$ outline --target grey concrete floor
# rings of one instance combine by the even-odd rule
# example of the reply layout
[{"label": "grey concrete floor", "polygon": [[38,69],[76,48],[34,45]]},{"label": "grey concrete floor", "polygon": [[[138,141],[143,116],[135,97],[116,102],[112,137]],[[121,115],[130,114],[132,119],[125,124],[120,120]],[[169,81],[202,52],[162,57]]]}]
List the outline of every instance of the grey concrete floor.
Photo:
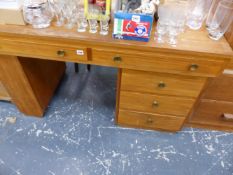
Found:
[{"label": "grey concrete floor", "polygon": [[[4,102],[0,102],[0,175],[101,175],[222,175],[233,175],[233,133],[186,128],[177,133],[168,133],[119,127],[114,124],[116,80],[117,70],[108,68],[94,66],[89,74],[85,69],[85,66],[82,66],[79,74],[74,74],[73,64],[68,64],[67,72],[43,119],[27,117],[20,113],[13,104]],[[10,123],[8,119],[15,116],[17,119],[15,123]]]}]

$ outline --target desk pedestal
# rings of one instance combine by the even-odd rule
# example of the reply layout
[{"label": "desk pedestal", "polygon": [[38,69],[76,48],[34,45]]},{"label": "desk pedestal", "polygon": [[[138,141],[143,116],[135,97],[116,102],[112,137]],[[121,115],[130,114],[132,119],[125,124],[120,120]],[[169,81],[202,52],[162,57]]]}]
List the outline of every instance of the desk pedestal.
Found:
[{"label": "desk pedestal", "polygon": [[20,111],[27,115],[31,115],[41,117],[43,116],[45,110],[49,103],[50,99],[51,99],[56,88],[65,71],[65,63],[56,61],[42,60],[27,58],[12,56],[0,55],[0,79],[6,88],[10,95],[13,103],[17,106]]}]

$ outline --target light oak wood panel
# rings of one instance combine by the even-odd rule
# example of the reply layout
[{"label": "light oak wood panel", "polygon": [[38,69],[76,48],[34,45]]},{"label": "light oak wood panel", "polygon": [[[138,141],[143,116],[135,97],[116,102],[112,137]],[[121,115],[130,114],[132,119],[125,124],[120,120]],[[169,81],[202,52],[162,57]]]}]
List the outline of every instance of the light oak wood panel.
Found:
[{"label": "light oak wood panel", "polygon": [[31,44],[25,43],[21,43],[20,45],[17,43],[6,41],[2,41],[0,44],[0,52],[3,53],[7,53],[12,55],[28,57],[50,59],[59,61],[76,62],[83,62],[88,61],[88,57],[87,48],[80,46],[72,47],[68,47],[52,45]]},{"label": "light oak wood panel", "polygon": [[15,103],[18,108],[21,112],[23,112],[28,115],[36,115],[41,116],[43,115],[43,111],[29,83],[22,66],[20,62],[17,57],[11,56],[5,56],[1,55],[0,60],[0,78],[4,84],[12,99],[13,103]]},{"label": "light oak wood panel", "polygon": [[121,90],[132,91],[150,93],[179,96],[194,97],[198,97],[206,81],[206,78],[189,76],[183,76],[172,74],[155,73],[151,72],[137,71],[124,69],[122,75],[122,77]]},{"label": "light oak wood panel", "polygon": [[232,48],[233,50],[233,21],[232,23],[225,35],[226,38],[228,42]]},{"label": "light oak wood panel", "polygon": [[19,59],[22,66],[30,84],[33,91],[43,111],[46,109],[60,81],[64,74],[66,66],[65,63],[56,61],[50,61],[46,60],[34,59],[20,57]]},{"label": "light oak wood panel", "polygon": [[[194,59],[186,57],[175,57],[174,55],[170,57],[166,54],[164,55],[148,54],[144,52],[142,53],[138,52],[130,53],[129,52],[125,53],[119,51],[113,50],[112,51],[106,50],[102,50],[92,49],[92,59],[93,63],[100,65],[112,66],[113,67],[126,68],[130,69],[143,70],[157,72],[172,73],[188,75],[195,76],[214,77],[222,72],[223,68],[225,67],[226,63],[225,61],[216,61],[205,59]],[[199,67],[195,70],[191,70],[191,65],[196,65]]]},{"label": "light oak wood panel", "polygon": [[118,120],[118,124],[121,125],[131,127],[141,128],[148,129],[156,130],[175,131],[179,131],[182,127],[184,122],[184,118],[172,116],[156,114],[152,114],[136,112],[124,110],[120,110],[119,113]]},{"label": "light oak wood panel", "polygon": [[[196,109],[191,116],[189,122],[189,124],[196,124],[196,126],[200,125],[201,126],[212,126],[218,128],[223,128],[227,129],[229,128],[233,129],[233,103],[221,101],[212,100],[202,99],[198,105]],[[223,114],[227,114],[230,115],[230,118],[225,117],[224,119]]]},{"label": "light oak wood panel", "polygon": [[0,100],[9,101],[11,100],[11,98],[8,93],[1,81],[0,82]]},{"label": "light oak wood panel", "polygon": [[170,96],[155,95],[139,93],[125,91],[121,91],[120,96],[120,109],[131,110],[135,111],[161,114],[165,114],[179,116],[185,117],[188,114],[192,107],[195,101],[195,99]]},{"label": "light oak wood panel", "polygon": [[[17,106],[19,110],[25,114],[39,117],[43,116],[45,110],[48,104],[48,103],[52,96],[55,89],[65,70],[65,63],[60,62],[60,63],[45,61],[38,61],[34,59],[30,58],[24,59],[26,58],[17,58],[19,57],[0,55],[0,78],[7,90],[12,99],[12,102]],[[58,64],[62,64],[59,67]]]},{"label": "light oak wood panel", "polygon": [[211,78],[206,88],[205,89],[201,98],[204,99],[216,100],[220,101],[224,101],[233,102],[233,75],[232,75],[223,74],[215,78]]}]

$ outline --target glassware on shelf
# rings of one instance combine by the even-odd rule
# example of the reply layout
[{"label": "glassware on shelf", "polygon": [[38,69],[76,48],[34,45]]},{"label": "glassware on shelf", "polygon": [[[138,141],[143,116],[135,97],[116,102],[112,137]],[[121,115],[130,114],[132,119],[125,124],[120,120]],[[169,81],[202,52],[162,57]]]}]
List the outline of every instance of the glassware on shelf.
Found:
[{"label": "glassware on shelf", "polygon": [[51,22],[53,18],[53,14],[51,11],[49,3],[47,0],[25,0],[23,6],[23,13],[24,19],[25,21],[33,26],[33,28],[44,28],[49,27]]},{"label": "glassware on shelf", "polygon": [[169,43],[170,45],[175,46],[176,46],[177,42],[177,38],[179,34],[183,32],[185,28],[185,23],[187,11],[187,7],[186,5],[182,3],[174,2],[175,3],[170,3],[162,5],[160,5],[158,11],[159,19],[157,23],[155,41],[156,39],[158,43],[164,43],[165,41]]},{"label": "glassware on shelf", "polygon": [[89,13],[88,17],[89,29],[89,33],[97,33],[98,24],[97,17],[98,19],[98,15],[93,13]]},{"label": "glassware on shelf", "polygon": [[208,29],[210,24],[213,18],[215,12],[217,8],[218,4],[221,0],[213,0],[213,1],[208,14],[206,20],[206,27],[208,31]]},{"label": "glassware on shelf", "polygon": [[164,43],[165,41],[165,39],[164,39],[166,32],[167,34],[167,29],[166,25],[160,22],[158,22],[156,28],[157,29],[155,35],[155,41],[156,39],[158,43]]},{"label": "glassware on shelf", "polygon": [[209,37],[214,40],[219,40],[225,33],[233,21],[233,1],[228,0],[224,0],[219,2],[215,12],[213,16],[211,21],[209,23],[208,29],[209,33]]},{"label": "glassware on shelf", "polygon": [[64,21],[65,21],[62,11],[62,10],[64,6],[64,2],[65,4],[64,0],[49,0],[50,8],[56,19],[55,26],[58,26],[59,27],[64,25]]},{"label": "glassware on shelf", "polygon": [[103,15],[101,15],[100,18],[100,34],[103,35],[108,35],[109,25],[109,20],[110,20],[109,16]]},{"label": "glassware on shelf", "polygon": [[212,1],[213,0],[188,0],[188,12],[187,21],[186,25],[191,29],[196,30],[200,29],[202,26],[203,22],[205,19],[207,15],[208,11],[210,8]]},{"label": "glassware on shelf", "polygon": [[68,29],[72,29],[74,25],[74,21],[73,19],[77,17],[74,15],[78,15],[74,12],[76,12],[77,5],[75,1],[76,0],[68,0],[70,1],[66,1],[66,2],[62,10],[63,10],[64,18],[65,16],[66,22],[65,27]]},{"label": "glassware on shelf", "polygon": [[84,9],[82,8],[78,10],[77,17],[77,23],[78,27],[77,30],[79,32],[86,32],[86,29],[88,25],[87,20],[84,13]]}]

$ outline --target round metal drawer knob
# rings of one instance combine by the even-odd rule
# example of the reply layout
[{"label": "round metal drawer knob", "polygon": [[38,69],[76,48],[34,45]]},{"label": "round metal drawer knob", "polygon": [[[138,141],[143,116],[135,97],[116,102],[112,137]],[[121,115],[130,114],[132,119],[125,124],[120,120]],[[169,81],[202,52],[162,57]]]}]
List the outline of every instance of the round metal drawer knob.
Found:
[{"label": "round metal drawer knob", "polygon": [[122,60],[123,59],[119,56],[114,56],[113,59],[114,62],[121,62]]},{"label": "round metal drawer knob", "polygon": [[146,124],[153,124],[154,123],[153,119],[149,118],[148,118],[146,122],[148,123]]},{"label": "round metal drawer knob", "polygon": [[57,52],[57,56],[62,57],[66,56],[65,55],[65,51],[63,50],[58,50]]},{"label": "round metal drawer knob", "polygon": [[159,107],[159,103],[157,101],[153,101],[152,106],[155,107]]},{"label": "round metal drawer knob", "polygon": [[191,64],[189,68],[189,70],[193,72],[194,71],[198,70],[199,66],[200,65],[195,64]]},{"label": "round metal drawer knob", "polygon": [[164,82],[160,81],[158,84],[158,87],[161,88],[161,89],[166,87],[166,84]]}]

